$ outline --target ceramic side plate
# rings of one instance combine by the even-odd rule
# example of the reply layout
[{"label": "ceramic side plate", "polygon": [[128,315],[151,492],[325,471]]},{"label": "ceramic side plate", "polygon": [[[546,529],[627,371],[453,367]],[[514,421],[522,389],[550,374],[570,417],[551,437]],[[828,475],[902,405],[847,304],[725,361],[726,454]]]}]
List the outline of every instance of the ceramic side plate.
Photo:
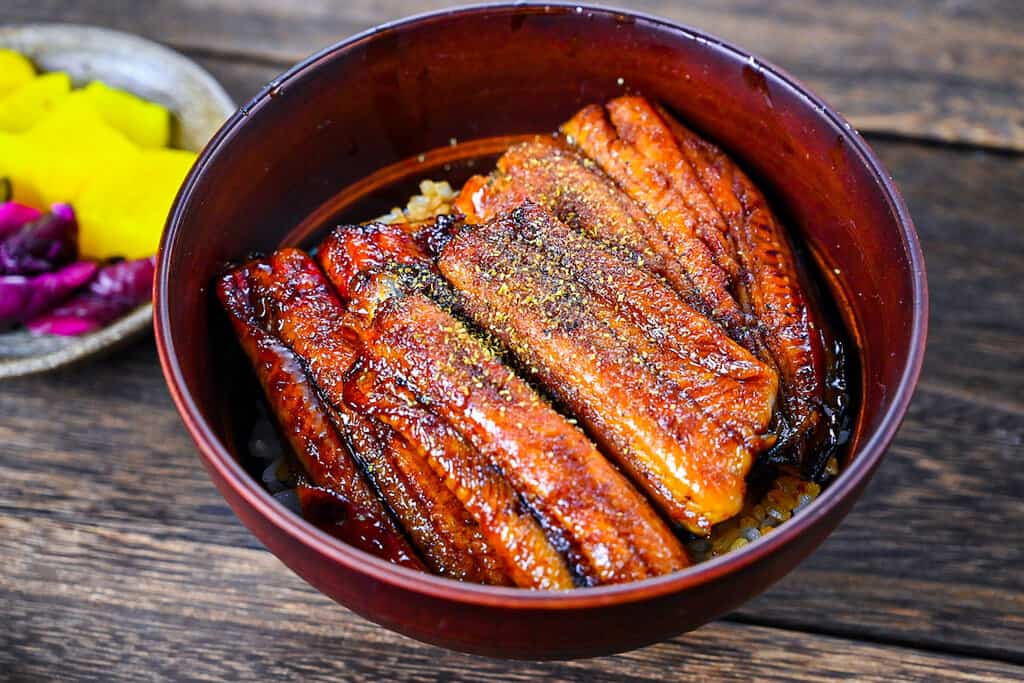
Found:
[{"label": "ceramic side plate", "polygon": [[[0,48],[12,49],[27,55],[40,71],[63,71],[68,73],[77,87],[95,79],[168,107],[173,113],[172,146],[198,152],[237,107],[216,80],[198,65],[177,52],[140,37],[102,28],[64,24],[0,25]],[[151,326],[152,306],[148,304],[97,332],[77,337],[35,336],[22,329],[0,334],[0,379],[47,371],[95,356],[147,331]]]}]

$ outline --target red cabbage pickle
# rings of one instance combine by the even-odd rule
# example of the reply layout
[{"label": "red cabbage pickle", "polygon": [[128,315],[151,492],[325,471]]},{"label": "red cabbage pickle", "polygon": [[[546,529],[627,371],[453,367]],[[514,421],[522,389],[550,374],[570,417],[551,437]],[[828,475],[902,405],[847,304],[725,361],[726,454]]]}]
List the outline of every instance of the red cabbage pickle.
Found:
[{"label": "red cabbage pickle", "polygon": [[155,268],[155,256],[137,260],[116,262],[103,267],[85,289],[52,310],[28,321],[27,326],[33,333],[73,336],[95,331],[149,300]]},{"label": "red cabbage pickle", "polygon": [[55,204],[49,213],[22,225],[9,234],[0,244],[0,275],[31,275],[52,271],[76,259],[78,255],[78,226],[72,207],[67,204]]},{"label": "red cabbage pickle", "polygon": [[25,224],[37,219],[42,216],[42,212],[32,207],[11,201],[0,203],[0,242]]},{"label": "red cabbage pickle", "polygon": [[96,275],[98,268],[96,264],[91,262],[75,262],[56,271],[33,276],[15,275],[0,275],[0,328],[20,323],[39,315],[63,301],[75,291],[87,283]]}]

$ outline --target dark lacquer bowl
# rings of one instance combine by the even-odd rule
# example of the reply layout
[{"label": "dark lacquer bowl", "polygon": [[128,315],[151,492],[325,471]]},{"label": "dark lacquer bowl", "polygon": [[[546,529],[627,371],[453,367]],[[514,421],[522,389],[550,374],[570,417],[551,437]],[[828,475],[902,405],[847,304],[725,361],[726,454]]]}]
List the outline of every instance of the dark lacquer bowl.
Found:
[{"label": "dark lacquer bowl", "polygon": [[[861,138],[837,113],[783,72],[720,40],[652,17],[586,7],[518,4],[450,10],[389,24],[344,41],[288,71],[230,119],[206,149],[180,193],[162,240],[155,291],[155,324],[162,365],[175,402],[215,484],[241,519],[273,553],[318,589],[366,618],[412,637],[451,648],[491,655],[537,659],[597,655],[634,648],[693,629],[738,606],[783,576],[818,545],[851,508],[883,456],[907,408],[924,352],[927,310],[924,265],[910,217],[887,172]],[[814,503],[772,533],[728,555],[671,575],[630,584],[557,593],[468,585],[392,566],[325,535],[275,502],[241,464],[257,391],[210,295],[211,280],[226,261],[275,247],[335,201],[339,192],[381,169],[458,141],[553,130],[584,104],[602,101],[631,90],[660,101],[734,155],[761,183],[808,247],[839,305],[860,357],[860,401],[853,437],[840,475]],[[422,175],[443,177],[444,166],[432,165]]]}]

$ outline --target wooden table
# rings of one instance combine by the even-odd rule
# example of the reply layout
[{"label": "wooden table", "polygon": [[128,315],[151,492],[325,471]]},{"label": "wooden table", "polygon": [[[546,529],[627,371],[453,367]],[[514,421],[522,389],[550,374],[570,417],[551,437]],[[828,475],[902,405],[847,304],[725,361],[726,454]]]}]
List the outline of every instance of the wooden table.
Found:
[{"label": "wooden table", "polygon": [[[932,297],[930,341],[925,370],[909,415],[883,467],[852,515],[815,555],[761,598],[694,633],[632,653],[594,660],[543,664],[493,661],[436,649],[387,632],[338,607],[292,574],[239,524],[204,474],[164,386],[151,337],[110,358],[74,370],[0,385],[0,679],[293,678],[300,680],[528,680],[819,679],[845,675],[863,679],[1024,679],[1024,235],[1024,8],[1015,0],[968,3],[710,0],[628,2],[630,6],[706,29],[757,51],[810,84],[863,131],[904,192],[924,244]],[[261,1],[2,0],[0,23],[57,20],[106,25],[158,39],[197,59],[241,102],[292,63],[313,51],[373,24],[448,4],[437,0]]]}]

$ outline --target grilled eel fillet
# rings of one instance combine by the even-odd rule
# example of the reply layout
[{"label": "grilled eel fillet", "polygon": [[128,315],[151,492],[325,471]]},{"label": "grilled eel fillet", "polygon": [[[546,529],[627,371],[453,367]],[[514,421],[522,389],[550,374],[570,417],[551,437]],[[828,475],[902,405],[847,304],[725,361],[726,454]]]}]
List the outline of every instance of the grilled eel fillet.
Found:
[{"label": "grilled eel fillet", "polygon": [[601,167],[619,186],[651,216],[669,249],[664,258],[679,265],[689,282],[688,290],[680,293],[693,308],[722,325],[734,339],[742,339],[747,333],[749,321],[730,292],[728,271],[721,266],[712,252],[698,234],[699,223],[696,216],[674,191],[668,178],[647,162],[636,149],[619,138],[600,105],[590,105],[581,110],[561,128],[562,132]]},{"label": "grilled eel fillet", "polygon": [[676,259],[666,257],[672,253],[657,227],[639,205],[622,192],[591,160],[578,154],[560,139],[539,136],[533,140],[514,145],[498,160],[496,170],[489,176],[474,176],[463,187],[455,202],[455,209],[464,216],[467,223],[480,224],[530,201],[545,207],[564,223],[620,253],[634,255],[642,260],[644,266],[664,277],[684,296],[693,290],[689,280]]},{"label": "grilled eel fillet", "polygon": [[[576,574],[588,584],[619,582],[667,573],[689,564],[676,539],[636,491],[616,473],[582,435],[491,354],[490,350],[440,307],[422,296],[403,291],[389,274],[360,275],[360,265],[372,268],[390,253],[393,262],[408,264],[420,259],[425,267],[434,266],[418,246],[425,236],[435,242],[431,250],[446,239],[424,226],[370,225],[337,229],[320,247],[319,260],[333,282],[340,282],[354,294],[349,309],[360,312],[368,322],[364,352],[371,356],[377,348],[401,374],[406,390],[442,418],[504,474],[558,545],[568,553]],[[371,255],[362,265],[352,254]],[[370,242],[384,249],[366,248]],[[534,433],[531,424],[543,428]]]},{"label": "grilled eel fillet", "polygon": [[544,531],[498,468],[468,443],[442,418],[419,403],[416,397],[392,371],[388,363],[372,362],[367,364],[346,388],[349,400],[402,435],[443,479],[478,523],[483,534],[498,554],[502,556],[514,583],[521,587],[548,589],[567,589],[574,587],[574,580],[562,556],[549,540]]},{"label": "grilled eel fillet", "polygon": [[476,522],[415,449],[390,427],[350,406],[344,399],[346,377],[358,360],[358,337],[345,327],[344,310],[313,260],[301,251],[288,248],[249,265],[247,273],[253,304],[265,329],[270,330],[303,361],[310,376],[325,401],[327,412],[376,488],[404,528],[429,568],[435,573],[466,581],[502,585],[512,583],[501,561],[483,537]]},{"label": "grilled eel fillet", "polygon": [[[811,437],[824,426],[823,409],[824,362],[822,340],[816,329],[815,314],[801,286],[797,264],[783,227],[772,213],[765,197],[747,175],[719,148],[703,140],[666,114],[663,114],[680,146],[687,151],[709,196],[719,209],[735,238],[738,249],[748,257],[746,267],[750,275],[749,293],[752,309],[769,331],[767,342],[783,381],[787,413],[801,457],[806,456],[806,448],[816,442]],[[701,166],[696,151],[703,151],[707,163]],[[742,208],[742,216],[734,210],[737,202]]]},{"label": "grilled eel fillet", "polygon": [[256,315],[248,279],[249,266],[243,266],[223,276],[217,286],[218,295],[230,319],[239,342],[255,370],[271,408],[294,453],[313,483],[299,486],[299,497],[302,508],[329,533],[354,546],[400,565],[420,570],[426,570],[375,494],[367,484],[349,450],[329,419],[299,360],[289,348],[262,327]]},{"label": "grilled eel fillet", "polygon": [[665,112],[639,97],[622,97],[607,103],[609,117],[623,143],[634,146],[649,164],[670,181],[674,190],[701,217],[701,235],[712,249],[728,251],[741,266],[733,275],[734,289],[744,309],[754,314],[762,326],[766,352],[762,357],[776,365],[782,381],[783,410],[791,433],[790,439],[799,451],[823,424],[823,351],[819,334],[815,330],[814,314],[802,289],[794,255],[783,228],[769,208],[766,199],[754,184],[721,149],[702,139]]},{"label": "grilled eel fillet", "polygon": [[735,515],[742,507],[746,476],[755,454],[773,442],[766,434],[779,385],[775,372],[733,341],[717,326],[689,307],[664,281],[567,227],[542,208],[527,203],[504,217],[458,232],[442,251],[437,266],[462,296],[466,314],[510,348],[541,382],[582,420],[591,432],[673,520],[697,534],[708,534],[711,525]]},{"label": "grilled eel fillet", "polygon": [[579,429],[554,410],[459,321],[422,294],[409,293],[384,299],[371,312],[364,342],[368,351],[396,369],[411,392],[446,421],[470,444],[497,466],[547,529],[561,532],[574,568],[587,584],[619,583],[664,574],[687,566],[688,560],[679,542],[643,497],[612,467]]},{"label": "grilled eel fillet", "polygon": [[[505,558],[508,570],[516,584],[522,587],[563,589],[574,587],[573,578],[562,556],[549,540],[543,529],[499,470],[483,455],[469,444],[442,418],[418,401],[389,363],[373,357],[369,348],[363,348],[365,361],[346,385],[346,399],[353,405],[399,432],[423,457],[473,515],[491,546]],[[321,264],[338,291],[346,292],[352,314],[350,328],[354,330],[364,326],[354,321],[376,307],[375,297],[370,291],[377,282],[362,282],[362,287],[356,288],[356,276],[365,275],[386,266],[429,262],[430,258],[420,242],[438,231],[434,224],[365,224],[340,227],[321,244],[318,255]]]},{"label": "grilled eel fillet", "polygon": [[428,221],[408,223],[370,223],[339,226],[322,242],[318,250],[317,258],[342,300],[347,302],[351,297],[351,281],[358,273],[382,269],[396,265],[422,264],[431,262],[432,256],[446,240],[456,219],[446,216],[441,216]]},{"label": "grilled eel fillet", "polygon": [[353,295],[354,279],[358,275],[398,265],[430,264],[433,258],[430,237],[441,232],[435,221],[425,223],[372,223],[338,226],[318,247],[317,260],[343,300],[350,302]]}]

